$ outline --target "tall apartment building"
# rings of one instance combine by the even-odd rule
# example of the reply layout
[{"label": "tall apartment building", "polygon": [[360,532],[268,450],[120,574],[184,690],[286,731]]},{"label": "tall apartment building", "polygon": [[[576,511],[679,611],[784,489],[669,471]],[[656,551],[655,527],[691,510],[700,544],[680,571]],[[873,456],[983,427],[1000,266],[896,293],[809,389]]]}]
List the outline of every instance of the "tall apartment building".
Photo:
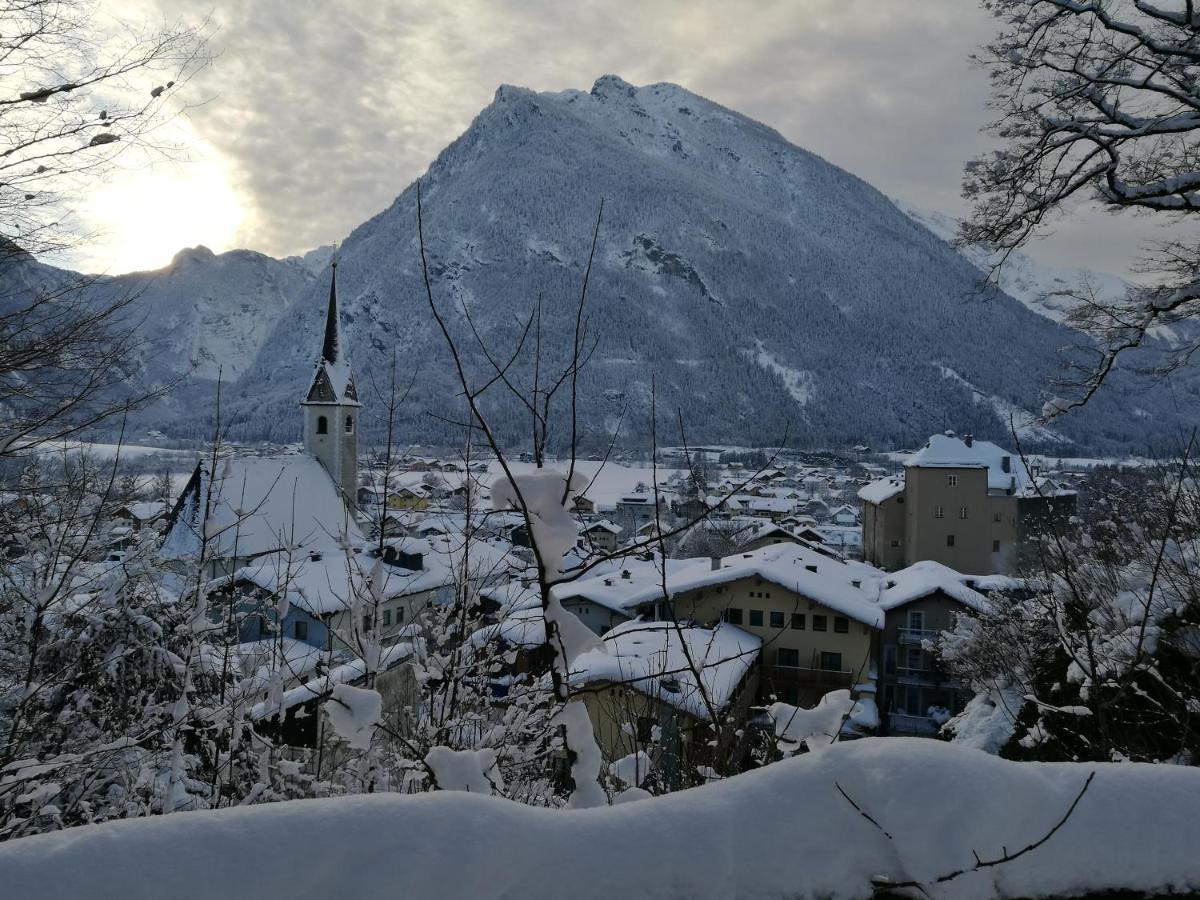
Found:
[{"label": "tall apartment building", "polygon": [[863,502],[863,544],[865,561],[890,571],[924,560],[934,560],[958,571],[978,575],[1014,572],[1022,543],[1036,529],[1067,518],[1074,512],[1075,493],[1055,489],[1027,469],[1020,457],[992,443],[948,432],[932,436],[924,447],[907,460],[903,478],[885,478],[863,487],[858,495]]}]

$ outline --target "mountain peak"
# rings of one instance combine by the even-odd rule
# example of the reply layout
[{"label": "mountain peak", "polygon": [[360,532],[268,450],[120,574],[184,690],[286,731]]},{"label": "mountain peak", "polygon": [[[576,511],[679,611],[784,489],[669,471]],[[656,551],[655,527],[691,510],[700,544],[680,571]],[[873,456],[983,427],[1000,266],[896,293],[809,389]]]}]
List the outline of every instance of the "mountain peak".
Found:
[{"label": "mountain peak", "polygon": [[590,92],[592,96],[601,97],[627,97],[632,98],[636,96],[637,88],[614,74],[606,74],[599,77],[594,83]]},{"label": "mountain peak", "polygon": [[182,264],[189,262],[200,262],[209,260],[215,257],[214,252],[206,246],[201,245],[182,249],[176,253],[171,262],[170,267],[175,268]]}]

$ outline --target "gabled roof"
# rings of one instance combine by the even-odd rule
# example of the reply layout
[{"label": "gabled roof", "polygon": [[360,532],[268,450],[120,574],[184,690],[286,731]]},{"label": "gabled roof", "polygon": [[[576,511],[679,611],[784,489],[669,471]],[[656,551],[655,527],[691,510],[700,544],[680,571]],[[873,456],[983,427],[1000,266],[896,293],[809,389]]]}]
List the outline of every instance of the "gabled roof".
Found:
[{"label": "gabled roof", "polygon": [[581,685],[608,682],[629,687],[703,720],[710,719],[709,702],[718,712],[734,701],[739,686],[761,651],[762,641],[756,636],[723,622],[711,629],[677,626],[671,622],[645,622],[635,621],[616,626],[604,636],[604,649],[585,652],[575,660],[569,679],[572,685]]},{"label": "gabled roof", "polygon": [[[218,476],[210,479],[206,462],[199,463],[174,512],[160,553],[166,559],[196,559],[206,538],[208,558],[250,558],[287,547],[302,549],[336,548],[361,543],[364,538],[324,467],[315,457],[302,453],[281,453],[270,456],[230,456],[217,461]],[[205,503],[209,504],[207,522],[204,517]]]},{"label": "gabled roof", "polygon": [[750,577],[760,577],[873,628],[883,627],[883,612],[876,602],[880,571],[864,563],[842,560],[804,544],[780,543],[722,558],[715,570],[711,559],[672,560],[657,561],[646,573],[632,568],[629,580],[614,576],[592,579],[556,586],[553,593],[560,599],[581,596],[606,607],[628,613],[641,604],[663,597],[664,585],[668,596],[712,586],[726,584]]},{"label": "gabled roof", "polygon": [[940,592],[976,611],[984,611],[989,608],[987,598],[968,585],[976,580],[970,576],[964,575],[938,562],[926,560],[917,562],[886,577],[881,586],[878,603],[884,610],[889,611],[914,601]]},{"label": "gabled roof", "polygon": [[988,490],[1018,494],[1032,488],[1032,478],[1019,457],[991,442],[959,438],[951,432],[931,436],[923,448],[909,457],[905,464],[905,468],[981,468],[987,470]]}]

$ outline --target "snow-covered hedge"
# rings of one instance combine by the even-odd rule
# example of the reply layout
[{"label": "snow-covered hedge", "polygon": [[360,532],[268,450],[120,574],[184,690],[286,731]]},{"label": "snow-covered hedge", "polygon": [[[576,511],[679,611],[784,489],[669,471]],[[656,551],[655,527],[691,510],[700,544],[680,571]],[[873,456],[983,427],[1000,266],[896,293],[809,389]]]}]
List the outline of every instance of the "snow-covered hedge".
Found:
[{"label": "snow-covered hedge", "polygon": [[[1200,889],[1196,823],[1200,808],[1200,770],[1173,766],[1015,763],[934,741],[892,738],[841,744],[704,787],[602,809],[552,811],[471,793],[389,794],[302,801],[107,823],[0,844],[0,882],[5,896],[27,898],[271,898],[520,897],[525,898],[740,897],[869,898],[872,875],[926,882],[931,895],[975,898],[1062,895],[1102,889],[1133,889],[1150,893]],[[1066,823],[1042,845],[1009,863],[973,872],[934,888],[938,876],[1017,850],[1043,837],[1064,815],[1092,770],[1097,776]],[[874,826],[839,791],[839,787],[879,824]]]}]

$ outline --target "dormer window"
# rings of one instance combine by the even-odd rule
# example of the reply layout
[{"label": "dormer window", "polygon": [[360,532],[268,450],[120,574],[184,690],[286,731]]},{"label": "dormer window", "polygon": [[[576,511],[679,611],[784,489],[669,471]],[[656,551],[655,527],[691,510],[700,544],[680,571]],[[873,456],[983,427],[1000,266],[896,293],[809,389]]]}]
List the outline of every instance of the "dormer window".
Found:
[{"label": "dormer window", "polygon": [[323,435],[328,433],[328,421],[326,416],[319,416],[317,422],[317,434]]},{"label": "dormer window", "polygon": [[345,433],[350,434],[354,433],[354,421],[352,416],[347,416],[345,420]]}]

